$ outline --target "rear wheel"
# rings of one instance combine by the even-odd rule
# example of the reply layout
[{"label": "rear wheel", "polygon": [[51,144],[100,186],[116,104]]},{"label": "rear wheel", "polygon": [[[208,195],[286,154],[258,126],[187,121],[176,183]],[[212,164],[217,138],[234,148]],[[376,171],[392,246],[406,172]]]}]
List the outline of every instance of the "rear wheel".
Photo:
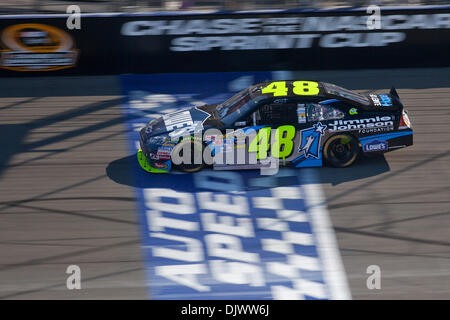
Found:
[{"label": "rear wheel", "polygon": [[339,134],[329,138],[325,144],[323,149],[325,159],[328,164],[334,167],[345,167],[349,166],[354,163],[357,158],[359,154],[359,145],[355,138],[349,135],[343,134]]},{"label": "rear wheel", "polygon": [[[187,172],[196,172],[201,170],[204,165],[202,157],[203,149],[203,144],[199,141],[195,140],[193,139],[187,139],[177,144],[172,151],[172,159],[177,156],[181,159],[181,163],[177,164],[174,164],[176,168],[182,171]],[[184,156],[184,151],[190,148],[190,155]]]}]

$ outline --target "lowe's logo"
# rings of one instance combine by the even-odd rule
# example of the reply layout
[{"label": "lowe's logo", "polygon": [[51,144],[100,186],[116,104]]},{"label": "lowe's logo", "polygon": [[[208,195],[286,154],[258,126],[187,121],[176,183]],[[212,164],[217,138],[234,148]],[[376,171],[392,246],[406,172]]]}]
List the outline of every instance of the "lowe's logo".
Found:
[{"label": "lowe's logo", "polygon": [[385,141],[377,140],[373,140],[363,145],[363,151],[366,152],[370,152],[383,151],[388,149],[388,143]]}]

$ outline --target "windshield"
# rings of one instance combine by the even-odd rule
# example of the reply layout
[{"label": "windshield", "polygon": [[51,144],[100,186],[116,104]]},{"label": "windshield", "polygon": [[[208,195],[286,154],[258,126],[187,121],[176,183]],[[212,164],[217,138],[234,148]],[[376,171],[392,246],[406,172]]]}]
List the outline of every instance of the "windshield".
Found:
[{"label": "windshield", "polygon": [[254,85],[236,94],[218,106],[216,110],[217,111],[222,122],[226,123],[230,123],[243,116],[253,109],[260,101],[266,99],[266,95],[261,95],[261,85]]},{"label": "windshield", "polygon": [[236,111],[248,102],[251,98],[250,94],[248,89],[246,89],[233,96],[218,106],[216,110],[219,114],[220,118],[222,119],[226,117],[232,113]]},{"label": "windshield", "polygon": [[145,132],[148,134],[153,135],[158,134],[165,131],[165,126],[163,117],[159,117],[161,118],[154,119],[147,124]]},{"label": "windshield", "polygon": [[323,86],[326,92],[329,94],[345,98],[359,103],[365,105],[369,105],[370,103],[367,97],[364,96],[360,94],[341,87],[337,86],[333,84],[325,83],[323,83]]}]

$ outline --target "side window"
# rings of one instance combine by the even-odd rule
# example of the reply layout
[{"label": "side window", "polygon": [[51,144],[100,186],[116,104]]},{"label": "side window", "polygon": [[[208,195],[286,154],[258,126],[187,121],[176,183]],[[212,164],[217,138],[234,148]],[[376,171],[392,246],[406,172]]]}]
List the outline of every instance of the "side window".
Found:
[{"label": "side window", "polygon": [[330,106],[318,104],[311,103],[306,105],[307,114],[307,118],[309,122],[312,122],[328,120],[342,119],[345,116],[343,112],[336,108]]},{"label": "side window", "polygon": [[295,125],[297,122],[297,108],[296,104],[292,103],[281,103],[277,104],[269,104],[261,106],[258,111],[251,115],[249,120],[256,125],[290,125],[288,124]]}]

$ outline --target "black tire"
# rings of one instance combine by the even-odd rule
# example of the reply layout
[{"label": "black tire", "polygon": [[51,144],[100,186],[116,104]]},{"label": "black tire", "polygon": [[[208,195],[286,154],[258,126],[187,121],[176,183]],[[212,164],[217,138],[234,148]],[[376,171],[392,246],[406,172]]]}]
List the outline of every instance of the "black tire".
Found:
[{"label": "black tire", "polygon": [[341,168],[349,166],[355,162],[360,152],[360,148],[358,143],[355,138],[349,135],[345,134],[338,134],[329,138],[325,144],[323,149],[323,153],[326,163],[332,166]]},{"label": "black tire", "polygon": [[186,139],[177,144],[172,151],[172,158],[175,154],[179,154],[182,158],[183,154],[183,150],[182,149],[186,147],[186,144],[189,144],[191,148],[191,158],[190,163],[185,163],[183,162],[177,165],[175,163],[174,166],[175,168],[185,172],[199,172],[204,166],[203,157],[201,163],[194,163],[195,152],[203,152],[203,146],[202,142],[196,140],[193,138],[191,139]]}]

